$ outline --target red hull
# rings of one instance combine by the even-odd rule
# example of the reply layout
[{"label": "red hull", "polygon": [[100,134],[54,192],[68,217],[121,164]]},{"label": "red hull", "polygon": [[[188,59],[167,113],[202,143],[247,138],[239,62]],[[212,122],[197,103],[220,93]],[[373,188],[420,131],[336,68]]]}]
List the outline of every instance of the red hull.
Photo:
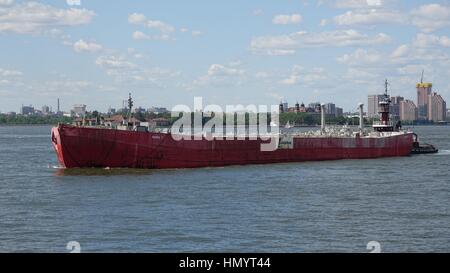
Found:
[{"label": "red hull", "polygon": [[280,149],[270,152],[264,152],[260,151],[261,140],[189,140],[175,141],[170,134],[138,132],[108,129],[80,127],[61,125],[52,129],[52,141],[60,163],[67,168],[81,167],[142,168],[181,168],[214,167],[232,165],[259,164],[290,162],[348,159],[376,158],[381,157],[406,156],[410,154],[413,144],[413,137],[412,133],[380,138],[331,138],[311,137],[294,138],[292,149]]}]

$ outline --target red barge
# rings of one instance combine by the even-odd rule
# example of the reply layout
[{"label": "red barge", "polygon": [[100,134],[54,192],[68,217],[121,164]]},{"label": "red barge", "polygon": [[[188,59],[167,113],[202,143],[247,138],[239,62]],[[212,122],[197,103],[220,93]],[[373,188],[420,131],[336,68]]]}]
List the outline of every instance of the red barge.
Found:
[{"label": "red barge", "polygon": [[[347,159],[362,159],[386,157],[406,156],[410,154],[413,148],[414,141],[414,133],[400,130],[389,123],[389,98],[386,93],[386,99],[380,103],[381,122],[373,126],[373,132],[365,132],[361,125],[358,131],[352,132],[324,127],[324,110],[322,105],[322,130],[314,132],[291,134],[280,134],[278,148],[273,151],[261,151],[261,145],[265,142],[260,139],[223,139],[175,140],[170,132],[145,132],[94,127],[65,125],[61,124],[52,129],[52,142],[60,164],[67,168],[148,168],[152,169],[181,168],[214,167],[233,165],[259,164]],[[362,103],[360,109],[360,125],[362,122]]]}]

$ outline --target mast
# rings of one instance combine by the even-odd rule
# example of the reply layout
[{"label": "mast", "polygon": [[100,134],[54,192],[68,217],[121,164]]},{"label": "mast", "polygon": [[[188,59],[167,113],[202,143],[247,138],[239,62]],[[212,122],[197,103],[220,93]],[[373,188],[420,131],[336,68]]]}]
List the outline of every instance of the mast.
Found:
[{"label": "mast", "polygon": [[388,95],[388,81],[386,78],[385,83],[385,96],[387,99]]},{"label": "mast", "polygon": [[129,111],[128,116],[128,122],[131,118],[132,113],[133,101],[131,95],[131,93],[129,93],[128,104]]}]

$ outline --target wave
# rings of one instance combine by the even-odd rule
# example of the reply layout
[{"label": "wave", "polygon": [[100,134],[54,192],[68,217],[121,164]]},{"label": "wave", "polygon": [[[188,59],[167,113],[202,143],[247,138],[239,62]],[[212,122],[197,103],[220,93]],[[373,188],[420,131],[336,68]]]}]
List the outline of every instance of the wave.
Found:
[{"label": "wave", "polygon": [[57,165],[59,166],[55,165],[48,164],[47,168],[50,169],[64,169],[64,167]]},{"label": "wave", "polygon": [[50,135],[48,134],[44,135],[0,135],[0,139],[21,139],[38,138],[50,138]]},{"label": "wave", "polygon": [[439,150],[437,154],[438,155],[450,155],[450,150]]}]

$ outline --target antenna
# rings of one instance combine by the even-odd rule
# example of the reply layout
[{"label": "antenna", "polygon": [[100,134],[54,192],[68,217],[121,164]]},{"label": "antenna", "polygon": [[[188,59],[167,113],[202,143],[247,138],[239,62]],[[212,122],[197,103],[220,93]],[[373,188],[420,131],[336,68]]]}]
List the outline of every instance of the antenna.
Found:
[{"label": "antenna", "polygon": [[388,94],[388,81],[386,78],[385,85],[385,95],[387,98]]},{"label": "antenna", "polygon": [[424,68],[422,71],[421,79],[421,83],[423,83],[424,73]]},{"label": "antenna", "polygon": [[129,93],[128,103],[129,113],[129,119],[131,118],[133,103],[132,96],[131,98],[131,93]]}]

